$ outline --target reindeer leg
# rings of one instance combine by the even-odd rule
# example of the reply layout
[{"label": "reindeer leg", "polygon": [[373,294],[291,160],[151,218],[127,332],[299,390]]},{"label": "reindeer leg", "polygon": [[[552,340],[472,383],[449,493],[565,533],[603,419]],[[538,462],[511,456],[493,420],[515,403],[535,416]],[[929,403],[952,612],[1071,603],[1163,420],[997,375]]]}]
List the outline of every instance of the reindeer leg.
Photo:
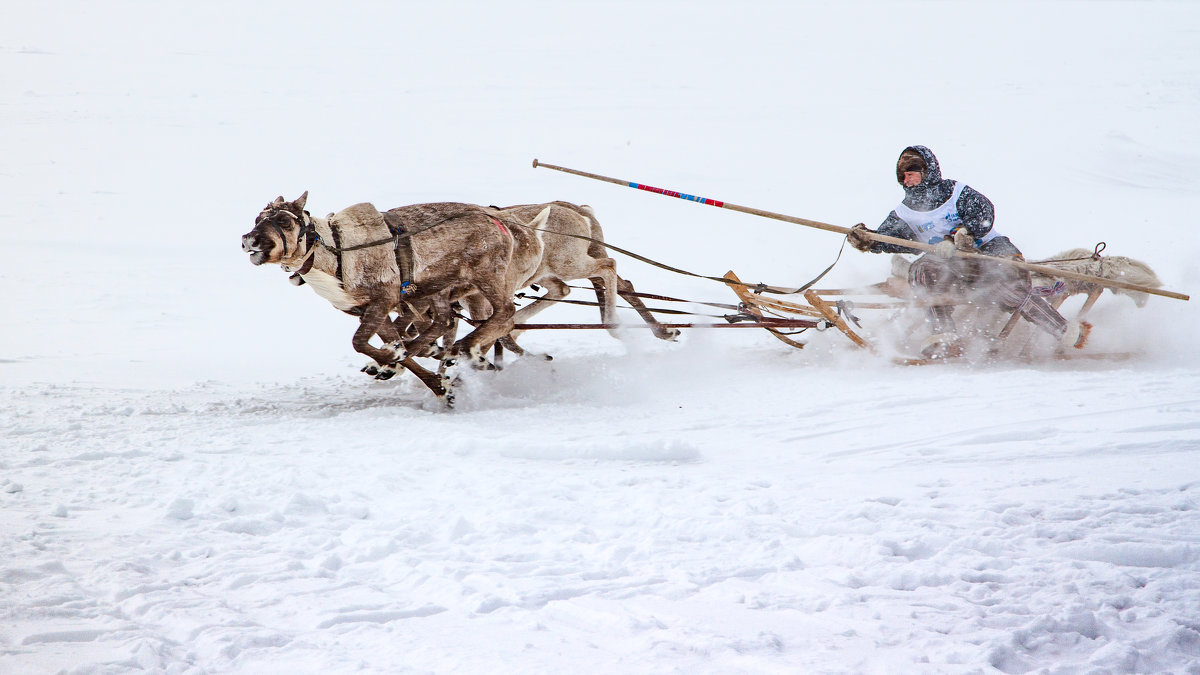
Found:
[{"label": "reindeer leg", "polygon": [[[377,334],[388,349],[399,350],[401,343],[401,334],[396,328],[393,322],[389,320],[384,320],[379,327]],[[380,380],[387,380],[404,371],[396,370],[394,366],[380,367],[376,360],[371,360],[359,371]]]},{"label": "reindeer leg", "polygon": [[[496,344],[497,346],[507,350],[518,356],[524,356],[529,353],[519,345],[511,335],[499,339]],[[550,358],[546,355],[542,355],[548,359]]]},{"label": "reindeer leg", "polygon": [[[621,290],[621,280],[617,275],[615,270],[616,262],[610,258],[594,259],[595,263],[592,269],[587,272],[587,276],[596,290],[597,300],[600,307],[601,321],[605,323],[614,324],[620,323],[616,312],[616,299]],[[640,315],[645,319],[649,316],[649,322],[656,323],[650,313],[641,305]],[[608,330],[612,336],[619,339],[621,335],[618,328],[613,328]],[[625,282],[631,291],[632,285]],[[608,289],[616,289],[615,294]],[[640,299],[637,299],[640,306]]]},{"label": "reindeer leg", "polygon": [[429,298],[429,315],[417,338],[406,344],[406,352],[416,356],[431,356],[426,352],[437,340],[455,329],[457,320],[451,308],[448,297],[443,293]]},{"label": "reindeer leg", "polygon": [[352,345],[355,350],[373,359],[376,365],[376,373],[370,373],[370,365],[362,370],[378,379],[387,380],[395,374],[395,363],[404,357],[396,349],[389,347],[381,349],[371,345],[369,340],[381,330],[388,331],[382,325],[388,322],[388,317],[393,303],[386,299],[372,301],[364,310],[359,325],[352,338]]},{"label": "reindeer leg", "polygon": [[454,408],[454,394],[449,380],[440,371],[435,373],[426,369],[417,363],[410,357],[406,357],[398,363],[411,372],[437,396],[445,408],[450,409]]},{"label": "reindeer leg", "polygon": [[[675,341],[681,333],[680,329],[662,327],[638,296],[634,295],[635,289],[632,283],[617,276],[617,286],[619,295],[624,299],[634,308],[644,321],[652,327],[652,332],[656,338],[671,341]],[[593,286],[597,288],[598,298],[601,291],[593,278]]]},{"label": "reindeer leg", "polygon": [[476,367],[485,368],[489,366],[484,354],[494,342],[512,331],[515,309],[511,302],[511,292],[502,288],[502,280],[479,280],[476,285],[479,292],[492,308],[492,314],[470,333],[454,344],[453,355],[466,355]]},{"label": "reindeer leg", "polygon": [[438,374],[444,376],[448,368],[455,364],[451,355],[456,336],[458,329],[458,321],[455,320],[449,330],[441,336],[440,340],[441,344],[437,358],[439,359]]},{"label": "reindeer leg", "polygon": [[[493,346],[494,362],[498,369],[502,368],[502,356],[505,349],[520,357],[525,357],[529,353],[520,346],[515,339],[522,331],[514,331],[498,339]],[[465,299],[469,309],[469,313],[475,325],[479,324],[478,318],[489,316],[491,312],[491,307],[482,297],[476,294]],[[552,360],[551,356],[544,354],[537,354],[545,360]],[[521,312],[519,310],[514,316],[514,323],[516,323]]]},{"label": "reindeer leg", "polygon": [[[566,297],[571,290],[561,279],[554,277],[548,277],[538,280],[538,284],[546,288],[545,293],[540,298],[516,311],[513,318],[514,323],[525,323],[531,318],[547,308],[555,301]],[[516,330],[511,333],[511,337],[515,339],[520,336],[523,331]]]},{"label": "reindeer leg", "polygon": [[1104,288],[1095,288],[1089,292],[1087,298],[1077,315],[1075,319],[1082,321],[1095,304],[1100,296],[1103,292]]},{"label": "reindeer leg", "polygon": [[[380,325],[376,333],[387,347],[399,353],[404,351],[403,346],[407,332],[413,324],[415,314],[406,304],[402,304],[398,307],[392,309],[398,313],[397,319],[391,319],[390,312]],[[381,368],[376,361],[371,360],[360,371],[377,379],[387,380],[403,371],[395,369],[394,364]]]}]

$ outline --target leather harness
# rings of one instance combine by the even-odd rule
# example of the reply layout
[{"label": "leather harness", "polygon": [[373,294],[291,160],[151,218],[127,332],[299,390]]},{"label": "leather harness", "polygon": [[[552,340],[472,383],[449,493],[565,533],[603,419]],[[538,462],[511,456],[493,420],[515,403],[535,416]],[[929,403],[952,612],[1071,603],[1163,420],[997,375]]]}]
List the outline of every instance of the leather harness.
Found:
[{"label": "leather harness", "polygon": [[[340,231],[333,223],[329,224],[333,244],[326,243],[316,231],[309,212],[303,211],[303,218],[298,218],[291,212],[285,209],[277,209],[275,213],[284,213],[300,222],[303,228],[303,236],[309,253],[301,267],[288,278],[295,286],[306,283],[302,276],[311,271],[314,262],[313,247],[319,245],[337,255],[336,278],[342,284],[342,253],[393,243],[397,266],[400,274],[402,295],[408,295],[416,291],[414,255],[411,240],[414,235],[433,228],[452,218],[435,222],[420,228],[405,231],[403,219],[389,211],[382,214],[391,237],[342,248]],[[287,238],[272,214],[267,220],[278,232],[284,244],[284,253],[287,254]],[[488,219],[504,234],[512,236],[501,220],[489,215]]]},{"label": "leather harness", "polygon": [[[298,219],[303,227],[303,237],[309,254],[302,265],[288,279],[295,285],[302,285],[306,283],[302,276],[311,271],[315,259],[311,252],[316,244],[337,255],[335,277],[339,283],[343,282],[343,268],[342,253],[393,243],[397,265],[400,273],[402,294],[406,295],[415,291],[414,276],[414,257],[411,242],[411,235],[428,228],[405,233],[402,223],[397,219],[388,220],[385,213],[385,222],[393,236],[344,248],[341,244],[341,234],[336,226],[330,223],[330,233],[333,240],[332,245],[324,241],[317,232],[309,213],[304,211],[304,218]],[[287,253],[287,239],[281,227],[272,217],[268,222],[278,231],[284,244],[284,253]],[[276,213],[285,213],[293,218],[297,217],[289,211],[281,209]]]}]

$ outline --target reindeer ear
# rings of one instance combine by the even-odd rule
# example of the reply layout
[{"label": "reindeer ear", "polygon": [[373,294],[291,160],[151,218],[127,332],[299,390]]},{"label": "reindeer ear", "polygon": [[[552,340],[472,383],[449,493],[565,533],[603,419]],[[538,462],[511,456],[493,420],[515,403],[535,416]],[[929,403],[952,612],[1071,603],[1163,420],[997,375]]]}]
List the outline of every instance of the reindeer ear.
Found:
[{"label": "reindeer ear", "polygon": [[297,210],[302,211],[304,210],[308,194],[307,189],[302,195],[295,200],[293,204]]}]

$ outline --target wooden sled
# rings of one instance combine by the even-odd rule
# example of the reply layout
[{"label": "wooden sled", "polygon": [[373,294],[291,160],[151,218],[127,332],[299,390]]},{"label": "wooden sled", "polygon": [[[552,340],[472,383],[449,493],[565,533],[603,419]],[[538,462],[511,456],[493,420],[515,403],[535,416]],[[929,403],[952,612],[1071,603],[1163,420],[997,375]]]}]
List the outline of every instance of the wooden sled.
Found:
[{"label": "wooden sled", "polygon": [[[747,313],[764,317],[811,317],[824,319],[827,326],[836,328],[857,347],[879,354],[884,352],[877,336],[871,334],[868,328],[907,321],[914,326],[920,325],[924,307],[939,305],[970,308],[978,313],[986,310],[969,304],[965,298],[950,296],[921,299],[914,298],[905,279],[895,274],[882,282],[857,289],[808,289],[789,299],[743,285],[735,272],[731,271],[724,276]],[[1035,336],[1015,330],[1022,321],[1018,312],[1008,314],[994,309],[991,324],[1003,326],[975,336],[988,342],[987,349],[964,356],[932,358],[920,356],[892,356],[891,361],[900,365],[930,365],[960,362],[1024,362],[1033,363],[1060,360],[1124,360],[1135,356],[1129,353],[1101,353],[1082,348],[1039,353],[1031,349]],[[1086,289],[1088,296],[1082,307],[1067,320],[1083,321],[1096,302],[1103,288]],[[795,348],[802,348],[805,344],[777,331],[768,329],[774,337]],[[1047,299],[1058,310],[1066,299],[1066,294]],[[862,311],[862,320],[855,314]]]}]

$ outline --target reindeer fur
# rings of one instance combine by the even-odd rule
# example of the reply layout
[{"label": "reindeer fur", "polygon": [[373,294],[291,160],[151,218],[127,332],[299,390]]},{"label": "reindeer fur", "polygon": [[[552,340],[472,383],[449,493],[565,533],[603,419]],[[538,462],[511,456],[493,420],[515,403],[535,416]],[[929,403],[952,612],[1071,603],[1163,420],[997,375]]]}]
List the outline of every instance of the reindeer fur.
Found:
[{"label": "reindeer fur", "polygon": [[616,275],[616,261],[609,257],[603,243],[603,231],[591,207],[562,201],[505,207],[501,212],[528,220],[547,206],[552,208],[543,233],[544,251],[541,262],[534,274],[525,281],[524,286],[537,285],[547,288],[544,296],[516,312],[515,323],[524,323],[555,301],[566,297],[570,291],[567,282],[587,278],[593,284],[600,306],[601,322],[616,323],[615,299],[618,294],[631,304],[651,327],[656,338],[672,340],[678,336],[679,330],[663,328],[635,294],[632,283]]},{"label": "reindeer fur", "polygon": [[[242,237],[243,249],[250,254],[251,264],[280,263],[288,271],[299,269],[301,277],[334,306],[361,317],[352,341],[353,347],[386,369],[399,361],[441,396],[446,390],[441,378],[418,366],[395,346],[378,349],[368,342],[377,333],[386,339],[400,336],[389,320],[389,313],[398,308],[416,315],[433,312],[432,324],[443,320],[451,298],[475,292],[491,306],[490,316],[452,348],[452,355],[468,355],[473,361],[484,362],[483,352],[512,329],[514,280],[536,269],[542,253],[537,233],[550,213],[546,209],[530,223],[512,221],[509,226],[485,209],[458,204],[426,204],[414,209],[430,227],[410,228],[416,291],[403,295],[393,247],[389,243],[347,252],[347,247],[390,238],[389,226],[404,225],[403,214],[381,214],[370,204],[357,204],[324,219],[311,217],[305,210],[307,191],[292,203],[278,197],[259,214],[253,230]],[[309,223],[321,238],[309,250],[304,233]],[[340,238],[340,246],[331,243],[335,227]],[[311,269],[304,268],[311,253]],[[341,282],[336,276],[340,261]]]},{"label": "reindeer fur", "polygon": [[[1141,261],[1121,256],[1102,256],[1094,259],[1092,250],[1077,248],[1061,252],[1050,259],[1036,263],[1065,271],[1085,274],[1111,280],[1117,280],[1151,288],[1160,288],[1162,283],[1150,267]],[[1086,292],[1092,299],[1102,293],[1104,287],[1094,283],[1080,280],[1065,279],[1068,296]],[[1139,308],[1145,305],[1150,295],[1144,292],[1110,287],[1112,294],[1129,296]],[[1034,286],[1052,286],[1055,280],[1037,273],[1032,273],[1032,282]]]}]

